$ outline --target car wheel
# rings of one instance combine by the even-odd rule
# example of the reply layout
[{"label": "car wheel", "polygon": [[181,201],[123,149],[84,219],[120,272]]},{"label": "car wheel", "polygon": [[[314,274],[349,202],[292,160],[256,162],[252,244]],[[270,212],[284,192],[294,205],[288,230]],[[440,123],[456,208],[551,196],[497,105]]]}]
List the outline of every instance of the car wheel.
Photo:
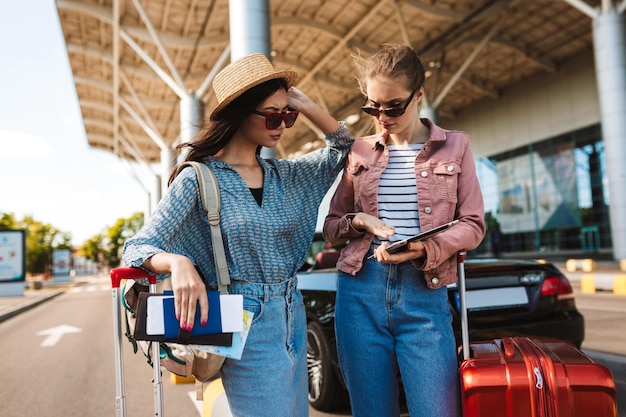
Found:
[{"label": "car wheel", "polygon": [[309,403],[316,409],[322,411],[331,411],[346,408],[349,402],[347,393],[340,383],[333,369],[331,358],[331,347],[327,337],[326,337],[320,324],[316,322],[309,322],[307,328],[308,341],[307,344],[307,359],[309,391]]}]

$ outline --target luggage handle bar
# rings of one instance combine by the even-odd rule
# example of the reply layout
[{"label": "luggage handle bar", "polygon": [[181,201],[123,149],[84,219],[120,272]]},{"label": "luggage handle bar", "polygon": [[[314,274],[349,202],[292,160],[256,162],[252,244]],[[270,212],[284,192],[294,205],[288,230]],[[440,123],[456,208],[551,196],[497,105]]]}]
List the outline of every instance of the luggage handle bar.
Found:
[{"label": "luggage handle bar", "polygon": [[[122,325],[120,308],[122,295],[120,291],[120,284],[122,280],[129,280],[148,279],[149,285],[149,290],[152,294],[157,292],[157,282],[156,275],[139,268],[132,268],[123,267],[112,269],[110,273],[112,289],[113,324],[116,385],[116,417],[126,417],[126,411],[123,361],[122,354]],[[163,391],[160,364],[160,347],[159,342],[151,342],[150,347],[153,372],[154,417],[163,417]]]},{"label": "luggage handle bar", "polygon": [[467,252],[462,250],[457,253],[458,275],[458,288],[460,303],[460,315],[461,327],[462,345],[463,359],[466,360],[470,358],[469,339],[468,316],[467,306],[465,274],[464,263]]},{"label": "luggage handle bar", "polygon": [[[465,275],[464,263],[467,251],[463,250],[457,253],[458,273],[458,283],[457,288],[459,293],[462,345],[463,359],[466,360],[470,358],[469,337],[469,324],[466,293],[467,294]],[[515,357],[515,347],[512,341],[507,339],[502,341],[505,357]]]},{"label": "luggage handle bar", "polygon": [[156,284],[157,280],[155,275],[149,272],[139,268],[132,268],[123,267],[112,269],[110,275],[113,288],[119,288],[121,280],[126,279],[131,279],[135,280],[140,279],[148,279],[149,284]]}]

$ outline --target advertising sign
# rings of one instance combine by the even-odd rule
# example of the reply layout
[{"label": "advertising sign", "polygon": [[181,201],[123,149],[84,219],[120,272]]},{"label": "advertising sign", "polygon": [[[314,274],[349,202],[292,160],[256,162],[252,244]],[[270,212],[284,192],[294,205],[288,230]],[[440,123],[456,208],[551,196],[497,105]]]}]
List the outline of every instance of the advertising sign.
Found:
[{"label": "advertising sign", "polygon": [[25,230],[2,230],[0,233],[0,282],[10,282],[25,281],[26,271],[25,246]]},{"label": "advertising sign", "polygon": [[71,259],[71,251],[68,249],[57,249],[53,251],[52,255],[53,267],[53,275],[54,281],[70,281]]}]

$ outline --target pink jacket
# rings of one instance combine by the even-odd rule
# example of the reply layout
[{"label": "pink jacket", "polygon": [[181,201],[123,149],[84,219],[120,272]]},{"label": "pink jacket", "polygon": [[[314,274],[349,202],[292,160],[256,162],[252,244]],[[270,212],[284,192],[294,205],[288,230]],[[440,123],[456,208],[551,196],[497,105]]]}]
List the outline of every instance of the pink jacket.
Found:
[{"label": "pink jacket", "polygon": [[[413,265],[424,272],[428,287],[436,288],[456,282],[457,276],[456,253],[460,250],[471,250],[479,245],[485,233],[483,200],[476,173],[468,135],[463,132],[442,129],[427,119],[421,119],[430,126],[430,137],[415,160],[415,167],[421,231],[425,231],[455,219],[459,220],[458,224],[424,241],[426,257],[414,260]],[[381,133],[357,139],[352,146],[342,178],[331,202],[329,212],[325,220],[323,232],[325,239],[334,245],[348,243],[341,253],[337,266],[339,270],[354,275],[361,269],[363,260],[373,240],[373,235],[355,229],[350,222],[356,212],[362,212],[377,216],[377,193],[380,175],[388,163],[388,150],[386,146],[386,137]]]}]

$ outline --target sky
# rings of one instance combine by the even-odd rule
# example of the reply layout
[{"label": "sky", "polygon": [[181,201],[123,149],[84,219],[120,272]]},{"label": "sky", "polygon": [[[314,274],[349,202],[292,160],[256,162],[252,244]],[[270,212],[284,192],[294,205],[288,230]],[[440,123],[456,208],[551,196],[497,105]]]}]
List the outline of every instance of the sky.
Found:
[{"label": "sky", "polygon": [[68,57],[54,0],[0,0],[0,109],[0,213],[11,213],[19,220],[29,214],[37,221],[49,224],[61,231],[71,233],[73,245],[79,245],[115,223],[120,218],[126,218],[137,212],[145,212],[149,206],[146,188],[152,188],[154,181],[145,167],[124,162],[111,153],[90,148],[87,142]]}]

